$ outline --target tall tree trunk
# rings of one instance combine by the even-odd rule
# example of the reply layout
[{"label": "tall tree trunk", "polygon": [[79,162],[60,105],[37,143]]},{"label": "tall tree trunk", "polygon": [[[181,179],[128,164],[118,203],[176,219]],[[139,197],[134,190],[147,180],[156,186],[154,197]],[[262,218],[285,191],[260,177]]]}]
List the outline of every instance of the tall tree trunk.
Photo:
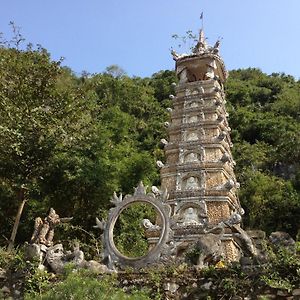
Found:
[{"label": "tall tree trunk", "polygon": [[19,199],[20,203],[17,214],[15,220],[13,228],[9,242],[7,250],[10,251],[13,249],[14,244],[18,228],[20,220],[24,206],[27,200],[25,198],[25,188],[21,187],[21,188],[19,192]]}]

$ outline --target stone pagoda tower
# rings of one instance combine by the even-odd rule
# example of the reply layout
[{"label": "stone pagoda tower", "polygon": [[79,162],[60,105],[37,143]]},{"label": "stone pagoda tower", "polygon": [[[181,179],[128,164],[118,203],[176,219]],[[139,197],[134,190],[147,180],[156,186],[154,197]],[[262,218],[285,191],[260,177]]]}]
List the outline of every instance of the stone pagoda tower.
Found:
[{"label": "stone pagoda tower", "polygon": [[[176,63],[176,73],[179,79],[179,83],[175,88],[176,95],[169,95],[173,102],[173,109],[171,113],[171,121],[168,125],[169,141],[163,140],[165,146],[166,162],[161,168],[161,183],[162,189],[167,189],[169,193],[168,203],[171,207],[171,225],[174,235],[174,240],[178,247],[198,240],[212,228],[221,223],[236,218],[240,219],[240,215],[243,214],[236,192],[239,185],[236,180],[233,169],[235,164],[231,152],[232,143],[230,137],[230,128],[227,120],[228,114],[225,107],[224,83],[228,75],[223,61],[219,54],[219,41],[212,47],[207,44],[202,30],[201,29],[198,43],[191,54],[184,54],[180,55],[173,51],[171,52]],[[239,249],[233,238],[231,230],[227,227],[227,231],[222,237],[222,246],[226,257],[230,260],[235,260],[239,255]]]},{"label": "stone pagoda tower", "polygon": [[[157,262],[165,263],[184,260],[188,253],[199,250],[197,265],[202,266],[210,263],[214,264],[222,259],[229,261],[236,261],[242,256],[257,256],[257,250],[253,240],[240,226],[243,213],[237,195],[238,184],[234,172],[234,163],[231,152],[230,128],[227,119],[228,115],[225,106],[224,84],[228,75],[223,61],[219,54],[219,41],[212,47],[206,44],[203,30],[200,30],[199,40],[192,53],[180,55],[172,51],[173,58],[176,62],[176,71],[179,81],[175,88],[176,95],[169,95],[173,102],[173,108],[171,112],[171,121],[164,124],[168,126],[169,140],[160,140],[165,146],[166,162],[157,161],[157,165],[161,168],[161,190],[153,185],[150,194],[141,182],[138,186],[133,195],[120,196],[114,195],[111,202],[115,207],[110,209],[107,222],[99,222],[99,228],[104,228],[103,238],[104,244],[104,256],[110,265],[129,266],[136,268],[144,267]],[[145,229],[145,233],[149,246],[149,252],[142,257],[134,258],[127,257],[119,251],[114,243],[114,227],[122,211],[134,203],[141,203],[151,205],[158,214],[154,225],[149,219],[143,219],[142,223]]]}]

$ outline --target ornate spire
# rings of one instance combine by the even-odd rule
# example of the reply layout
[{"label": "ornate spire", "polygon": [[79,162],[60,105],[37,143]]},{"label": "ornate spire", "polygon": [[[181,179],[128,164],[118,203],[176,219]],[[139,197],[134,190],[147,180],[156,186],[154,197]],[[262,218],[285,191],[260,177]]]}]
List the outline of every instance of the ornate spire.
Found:
[{"label": "ornate spire", "polygon": [[199,39],[195,47],[193,52],[196,53],[201,53],[205,52],[208,48],[208,44],[207,46],[205,35],[203,30],[201,27],[199,34]]}]

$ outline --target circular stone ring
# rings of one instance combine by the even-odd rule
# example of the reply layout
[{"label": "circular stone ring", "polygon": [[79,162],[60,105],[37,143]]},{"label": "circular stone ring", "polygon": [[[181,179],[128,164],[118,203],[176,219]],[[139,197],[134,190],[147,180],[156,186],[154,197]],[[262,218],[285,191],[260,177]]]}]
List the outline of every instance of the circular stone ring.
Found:
[{"label": "circular stone ring", "polygon": [[[129,195],[125,197],[123,201],[114,204],[117,206],[111,209],[109,215],[104,232],[104,246],[105,256],[109,258],[110,262],[120,267],[125,266],[136,268],[141,268],[147,266],[148,264],[152,264],[158,260],[169,238],[170,226],[170,206],[162,202],[162,199],[155,198],[153,194],[135,193],[133,196]],[[113,233],[116,222],[123,210],[136,203],[149,204],[155,209],[161,220],[161,233],[157,244],[144,256],[133,258],[123,255],[117,248],[114,242],[114,238]]]}]

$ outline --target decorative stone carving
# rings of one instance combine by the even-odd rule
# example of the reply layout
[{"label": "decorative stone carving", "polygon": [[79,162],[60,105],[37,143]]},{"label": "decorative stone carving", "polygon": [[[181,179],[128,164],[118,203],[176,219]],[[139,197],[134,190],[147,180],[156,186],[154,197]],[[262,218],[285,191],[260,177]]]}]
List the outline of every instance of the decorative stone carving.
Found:
[{"label": "decorative stone carving", "polygon": [[209,265],[216,265],[220,260],[224,258],[224,254],[221,241],[221,236],[210,233],[207,234],[203,235],[202,235],[195,244],[190,247],[191,251],[195,252],[199,252],[199,254],[196,258],[194,262],[192,261],[198,268],[202,268]]},{"label": "decorative stone carving", "polygon": [[191,152],[192,153],[187,154],[184,159],[184,162],[189,163],[199,162],[198,155],[199,154],[195,153]]},{"label": "decorative stone carving", "polygon": [[185,96],[187,96],[191,95],[191,93],[190,89],[186,88],[188,89],[185,89]]},{"label": "decorative stone carving", "polygon": [[189,103],[188,107],[191,108],[197,108],[199,105],[200,104],[196,101],[192,101],[194,102]]},{"label": "decorative stone carving", "polygon": [[185,181],[185,189],[188,190],[196,190],[200,189],[200,186],[198,180],[199,182],[198,178],[191,176],[192,177],[188,177]]},{"label": "decorative stone carving", "polygon": [[161,229],[159,225],[153,224],[152,223],[149,219],[143,219],[142,224],[144,227],[145,228],[149,230],[157,230]]},{"label": "decorative stone carving", "polygon": [[205,148],[201,146],[200,147],[200,160],[203,161],[205,160]]},{"label": "decorative stone carving", "polygon": [[33,243],[38,243],[43,244],[47,246],[52,246],[53,244],[54,230],[55,226],[61,223],[62,222],[67,222],[73,219],[71,218],[60,218],[53,208],[51,208],[49,212],[49,215],[43,220],[39,217],[35,219],[34,231],[30,242]]},{"label": "decorative stone carving", "polygon": [[188,123],[194,123],[198,121],[198,116],[192,116],[188,118]]},{"label": "decorative stone carving", "polygon": [[207,70],[205,74],[205,78],[209,79],[213,79],[215,76],[215,69],[217,69],[216,63],[214,59],[213,59],[207,63]]},{"label": "decorative stone carving", "polygon": [[161,139],[160,141],[162,145],[166,146],[167,144],[168,146],[168,141],[165,139]]},{"label": "decorative stone carving", "polygon": [[159,168],[165,167],[164,166],[163,161],[162,163],[159,159],[156,163]]},{"label": "decorative stone carving", "polygon": [[[161,191],[160,196],[156,198],[151,194],[146,194],[146,189],[141,182],[136,189],[134,195],[126,195],[121,203],[117,203],[115,207],[110,210],[109,216],[104,231],[104,261],[106,261],[109,268],[113,270],[116,265],[125,266],[130,266],[135,268],[139,268],[151,264],[160,259],[164,252],[166,245],[169,240],[170,228],[170,221],[169,217],[171,210],[170,206],[165,203],[168,198],[167,190]],[[148,220],[143,220],[144,227],[153,230],[160,230],[160,236],[156,244],[145,256],[133,259],[120,254],[113,241],[113,231],[116,221],[123,210],[135,203],[141,203],[148,204],[154,207],[158,214],[161,224],[160,226],[153,224]]]},{"label": "decorative stone carving", "polygon": [[198,140],[198,136],[196,132],[191,132],[187,134],[187,136],[186,140],[189,141],[197,141]]},{"label": "decorative stone carving", "polygon": [[189,76],[188,71],[185,67],[184,70],[183,68],[179,74],[178,72],[179,78],[179,82],[181,83],[185,83],[189,81]]},{"label": "decorative stone carving", "polygon": [[197,209],[193,207],[190,207],[185,210],[183,218],[183,225],[199,225],[200,223],[199,217],[197,213]]}]

